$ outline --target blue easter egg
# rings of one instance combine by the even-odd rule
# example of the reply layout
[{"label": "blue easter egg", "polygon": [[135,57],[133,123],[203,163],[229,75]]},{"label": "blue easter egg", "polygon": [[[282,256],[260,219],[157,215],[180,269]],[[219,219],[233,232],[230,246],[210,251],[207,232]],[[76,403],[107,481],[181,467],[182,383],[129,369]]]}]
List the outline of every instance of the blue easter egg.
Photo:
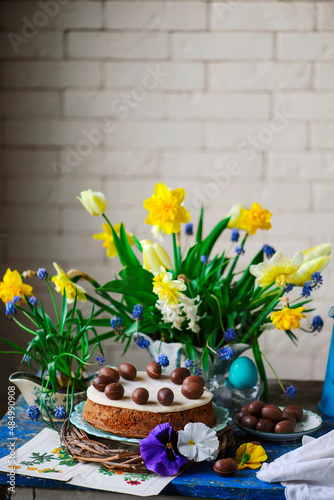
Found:
[{"label": "blue easter egg", "polygon": [[248,389],[253,387],[257,384],[258,378],[258,373],[257,368],[255,364],[249,357],[241,356],[236,359],[231,365],[229,371],[229,383],[234,387],[238,389]]}]

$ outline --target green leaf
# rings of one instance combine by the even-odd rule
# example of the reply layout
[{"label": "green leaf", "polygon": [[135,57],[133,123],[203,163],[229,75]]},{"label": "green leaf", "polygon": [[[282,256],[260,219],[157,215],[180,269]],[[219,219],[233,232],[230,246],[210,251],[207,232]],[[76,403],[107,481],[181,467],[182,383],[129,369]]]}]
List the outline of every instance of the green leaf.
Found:
[{"label": "green leaf", "polygon": [[119,273],[123,280],[114,280],[107,283],[102,287],[99,290],[123,294],[124,296],[134,297],[147,304],[154,304],[157,300],[157,295],[153,293],[153,275],[140,266],[127,266]]},{"label": "green leaf", "polygon": [[201,255],[206,255],[208,258],[214,245],[224,230],[225,230],[230,219],[230,217],[228,217],[219,222],[210,233],[202,242],[200,246],[200,251]]},{"label": "green leaf", "polygon": [[199,220],[197,230],[196,239],[196,241],[199,245],[202,241],[203,221],[204,210],[202,205],[201,207],[200,217]]},{"label": "green leaf", "polygon": [[127,259],[127,265],[139,266],[141,265],[138,259],[134,253],[128,241],[125,229],[123,223],[121,223],[120,230],[120,239],[124,249]]}]

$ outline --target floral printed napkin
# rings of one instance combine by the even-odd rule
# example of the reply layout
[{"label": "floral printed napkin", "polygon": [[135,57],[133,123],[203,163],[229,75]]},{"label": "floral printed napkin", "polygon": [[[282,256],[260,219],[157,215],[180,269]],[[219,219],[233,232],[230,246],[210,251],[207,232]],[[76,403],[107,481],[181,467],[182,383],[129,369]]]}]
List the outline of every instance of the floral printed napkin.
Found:
[{"label": "floral printed napkin", "polygon": [[99,464],[83,464],[73,459],[64,446],[60,445],[58,433],[52,429],[46,428],[21,447],[16,449],[12,443],[8,443],[9,454],[0,459],[0,471],[55,480],[68,482],[70,484],[93,489],[126,493],[142,496],[158,495],[162,490],[176,476],[162,477],[153,473],[127,473],[119,471],[109,471]]}]

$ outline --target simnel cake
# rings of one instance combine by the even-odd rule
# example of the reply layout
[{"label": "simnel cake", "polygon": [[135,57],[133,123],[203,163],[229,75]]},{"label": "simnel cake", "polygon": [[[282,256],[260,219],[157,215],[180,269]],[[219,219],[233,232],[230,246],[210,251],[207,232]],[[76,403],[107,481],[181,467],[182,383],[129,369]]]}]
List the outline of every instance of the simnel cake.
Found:
[{"label": "simnel cake", "polygon": [[122,363],[118,368],[112,367],[105,367],[100,370],[92,385],[88,388],[86,401],[83,412],[83,418],[94,427],[122,436],[140,438],[146,437],[154,427],[162,423],[169,422],[175,431],[183,429],[188,422],[201,422],[209,426],[213,425],[215,417],[212,401],[212,395],[204,386],[203,377],[191,376],[189,370],[185,368],[177,368],[170,376],[161,374],[161,366],[154,362],[147,364],[146,371],[137,371],[135,367],[128,363]]}]

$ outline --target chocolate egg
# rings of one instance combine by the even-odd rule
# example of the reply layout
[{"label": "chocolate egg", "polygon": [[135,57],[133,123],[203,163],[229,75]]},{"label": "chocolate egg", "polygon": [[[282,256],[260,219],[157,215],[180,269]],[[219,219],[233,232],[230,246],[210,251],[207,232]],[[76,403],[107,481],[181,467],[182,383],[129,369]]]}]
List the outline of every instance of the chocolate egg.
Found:
[{"label": "chocolate egg", "polygon": [[301,407],[297,405],[290,405],[286,407],[283,410],[286,415],[289,412],[295,415],[296,421],[299,421],[303,416],[303,411]]},{"label": "chocolate egg", "polygon": [[100,369],[98,373],[100,375],[105,375],[111,378],[113,382],[118,382],[120,378],[118,371],[110,367],[104,367]]},{"label": "chocolate egg", "polygon": [[262,418],[268,419],[274,422],[277,422],[283,419],[283,416],[282,412],[277,406],[267,404],[269,405],[266,405],[262,408],[261,413]]},{"label": "chocolate egg", "polygon": [[255,429],[257,424],[258,420],[255,416],[251,415],[246,415],[241,421],[241,425],[247,428],[251,429]]},{"label": "chocolate egg", "polygon": [[174,399],[174,394],[172,390],[170,388],[164,387],[158,391],[157,398],[159,403],[164,406],[168,406],[172,404]]},{"label": "chocolate egg", "polygon": [[177,368],[171,373],[170,378],[173,383],[178,385],[182,385],[183,381],[188,377],[191,375],[189,369],[184,367],[181,367]]},{"label": "chocolate egg", "polygon": [[261,418],[260,418],[257,423],[256,426],[256,430],[258,431],[271,433],[274,432],[275,427],[275,423],[272,421],[267,419]]},{"label": "chocolate egg", "polygon": [[141,405],[145,404],[148,401],[149,397],[149,393],[147,389],[142,387],[137,387],[132,393],[132,399],[136,404]]},{"label": "chocolate egg", "polygon": [[296,430],[295,429],[294,423],[288,420],[284,420],[279,422],[275,425],[275,433],[292,433]]},{"label": "chocolate egg", "polygon": [[131,380],[135,379],[137,372],[136,368],[132,364],[128,363],[123,363],[118,366],[118,372],[120,375],[120,376],[126,380]]},{"label": "chocolate egg", "polygon": [[191,383],[195,383],[201,385],[203,388],[205,385],[205,381],[203,377],[196,375],[189,375],[183,382],[184,384]]},{"label": "chocolate egg", "polygon": [[154,361],[151,361],[151,362],[147,364],[146,369],[147,374],[150,378],[154,379],[158,379],[161,376],[162,368],[160,364]]},{"label": "chocolate egg", "polygon": [[221,459],[217,461],[214,465],[213,469],[219,476],[226,477],[230,476],[236,473],[238,469],[238,467],[236,463],[230,458],[226,459]]},{"label": "chocolate egg", "polygon": [[100,392],[104,392],[106,386],[114,381],[109,377],[105,375],[100,375],[96,377],[95,377],[92,383],[93,387]]},{"label": "chocolate egg", "polygon": [[265,403],[261,401],[254,401],[248,405],[248,408],[249,414],[259,417],[261,415],[261,411],[262,409],[265,405]]},{"label": "chocolate egg", "polygon": [[198,399],[202,396],[204,391],[204,387],[197,383],[191,382],[193,383],[186,383],[184,382],[181,388],[181,391],[182,395],[188,399]]},{"label": "chocolate egg", "polygon": [[112,400],[118,400],[122,398],[124,394],[124,387],[119,383],[112,383],[108,385],[107,385],[104,391],[104,392],[106,396],[107,397]]}]

